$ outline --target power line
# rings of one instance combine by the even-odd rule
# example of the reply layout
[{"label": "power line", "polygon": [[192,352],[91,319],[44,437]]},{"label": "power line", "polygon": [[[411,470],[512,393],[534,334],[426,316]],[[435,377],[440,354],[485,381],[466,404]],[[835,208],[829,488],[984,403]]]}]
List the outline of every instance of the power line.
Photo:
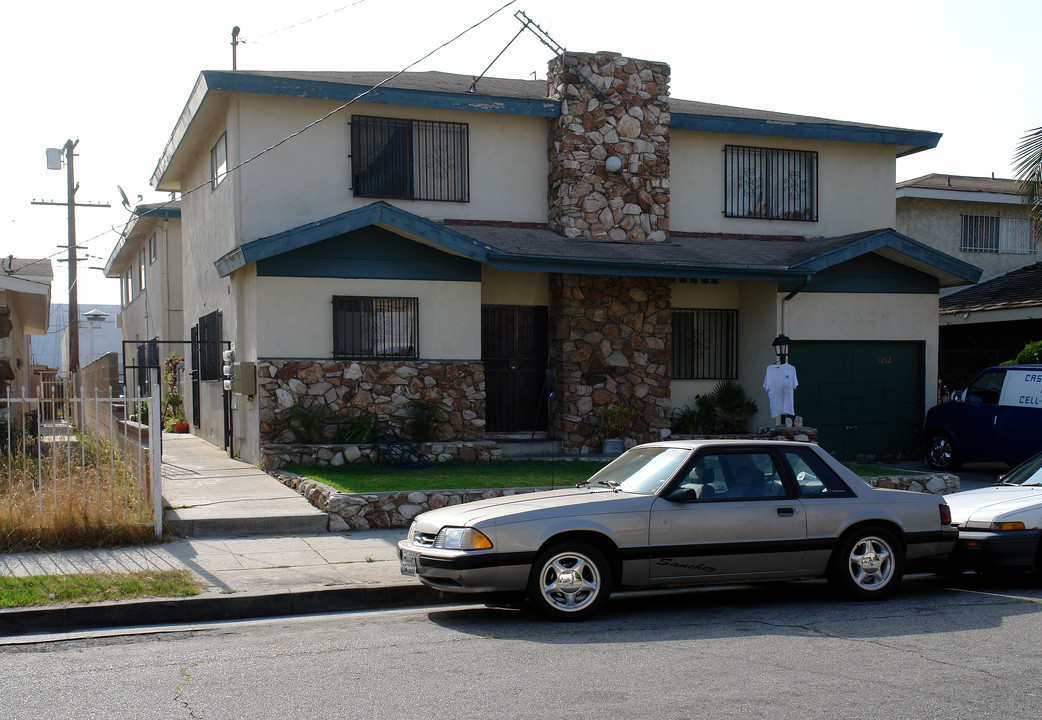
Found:
[{"label": "power line", "polygon": [[[357,0],[357,1],[314,17],[293,24],[282,28],[255,36],[255,39],[248,41],[256,43],[258,39],[272,36],[279,33],[297,28],[310,23],[338,13],[361,4],[366,0]],[[248,42],[244,39],[239,42]]]},{"label": "power line", "polygon": [[[323,122],[411,69],[481,25],[517,1],[510,0],[484,18],[465,29],[449,40],[441,44],[417,60],[413,62],[357,95],[348,101],[261,151],[230,168],[219,177],[223,178],[238,170]],[[181,198],[211,186],[213,179],[208,179],[198,185],[187,190],[181,192]],[[162,209],[176,201],[172,199],[153,207],[153,211]]]}]

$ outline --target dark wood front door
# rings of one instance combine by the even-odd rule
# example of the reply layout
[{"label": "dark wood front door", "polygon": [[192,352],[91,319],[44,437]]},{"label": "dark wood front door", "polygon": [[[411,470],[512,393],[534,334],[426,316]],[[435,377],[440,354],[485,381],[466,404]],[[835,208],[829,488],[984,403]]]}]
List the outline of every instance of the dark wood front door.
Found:
[{"label": "dark wood front door", "polygon": [[545,389],[548,349],[548,316],[546,307],[526,306],[487,305],[482,307],[482,330],[481,341],[486,383],[486,427],[489,432],[543,431],[547,429],[548,407]]}]

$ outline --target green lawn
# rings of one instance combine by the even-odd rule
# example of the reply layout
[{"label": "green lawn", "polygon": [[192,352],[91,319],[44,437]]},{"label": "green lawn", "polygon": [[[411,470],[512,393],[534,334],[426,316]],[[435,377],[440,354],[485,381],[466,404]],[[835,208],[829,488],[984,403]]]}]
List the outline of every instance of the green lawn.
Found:
[{"label": "green lawn", "polygon": [[23,607],[64,603],[79,603],[136,598],[167,597],[185,597],[199,594],[202,584],[189,570],[151,570],[124,574],[118,573],[31,576],[27,577],[0,577],[0,608]]},{"label": "green lawn", "polygon": [[346,493],[425,490],[480,489],[490,488],[571,486],[588,478],[608,463],[601,461],[562,459],[549,461],[541,460],[501,460],[489,462],[449,461],[432,467],[406,470],[394,470],[385,465],[369,463],[356,463],[338,467],[287,465],[286,470],[324,483]]}]

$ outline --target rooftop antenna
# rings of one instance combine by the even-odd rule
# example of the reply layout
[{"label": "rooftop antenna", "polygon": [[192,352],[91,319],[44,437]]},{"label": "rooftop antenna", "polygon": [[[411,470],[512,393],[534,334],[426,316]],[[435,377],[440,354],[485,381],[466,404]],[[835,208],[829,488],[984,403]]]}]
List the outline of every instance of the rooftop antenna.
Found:
[{"label": "rooftop antenna", "polygon": [[121,197],[122,204],[128,211],[132,210],[130,203],[127,196],[121,186],[117,185],[117,189]]},{"label": "rooftop antenna", "polygon": [[234,26],[231,31],[232,43],[231,41],[232,51],[232,67],[233,71],[237,71],[237,46],[239,43],[238,37],[240,32],[239,26]]}]

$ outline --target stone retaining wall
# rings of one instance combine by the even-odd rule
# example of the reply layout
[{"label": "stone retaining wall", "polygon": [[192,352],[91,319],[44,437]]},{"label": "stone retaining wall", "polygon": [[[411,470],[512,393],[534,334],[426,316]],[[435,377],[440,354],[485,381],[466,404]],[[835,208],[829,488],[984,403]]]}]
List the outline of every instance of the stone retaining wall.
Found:
[{"label": "stone retaining wall", "polygon": [[[288,464],[295,464],[307,466],[341,466],[348,463],[381,461],[375,444],[288,444],[266,443],[261,448],[261,467],[265,470],[273,470]],[[462,442],[434,442],[421,444],[421,452],[441,462],[452,460],[478,461],[488,461],[500,459],[502,452],[498,444],[492,441],[482,441]]]},{"label": "stone retaining wall", "polygon": [[337,421],[366,411],[376,414],[378,427],[389,429],[401,435],[407,435],[410,403],[415,400],[432,402],[442,410],[444,421],[436,430],[435,440],[483,440],[485,430],[485,392],[483,363],[462,361],[388,360],[384,361],[316,360],[271,360],[257,363],[261,442],[288,443],[294,440],[293,433],[281,427],[278,421],[279,413],[292,406],[308,407],[323,403],[330,411],[322,434],[329,442],[335,438]]},{"label": "stone retaining wall", "polygon": [[362,530],[376,528],[408,528],[413,518],[426,511],[483,499],[544,491],[552,488],[518,488],[475,490],[450,490],[364,493],[354,494],[343,493],[323,483],[291,473],[276,471],[271,474],[288,487],[296,490],[316,507],[329,514],[329,531]]},{"label": "stone retaining wall", "polygon": [[958,476],[946,473],[933,473],[933,474],[899,475],[870,478],[865,478],[873,487],[898,489],[942,495],[958,492],[960,488],[960,480]]}]

